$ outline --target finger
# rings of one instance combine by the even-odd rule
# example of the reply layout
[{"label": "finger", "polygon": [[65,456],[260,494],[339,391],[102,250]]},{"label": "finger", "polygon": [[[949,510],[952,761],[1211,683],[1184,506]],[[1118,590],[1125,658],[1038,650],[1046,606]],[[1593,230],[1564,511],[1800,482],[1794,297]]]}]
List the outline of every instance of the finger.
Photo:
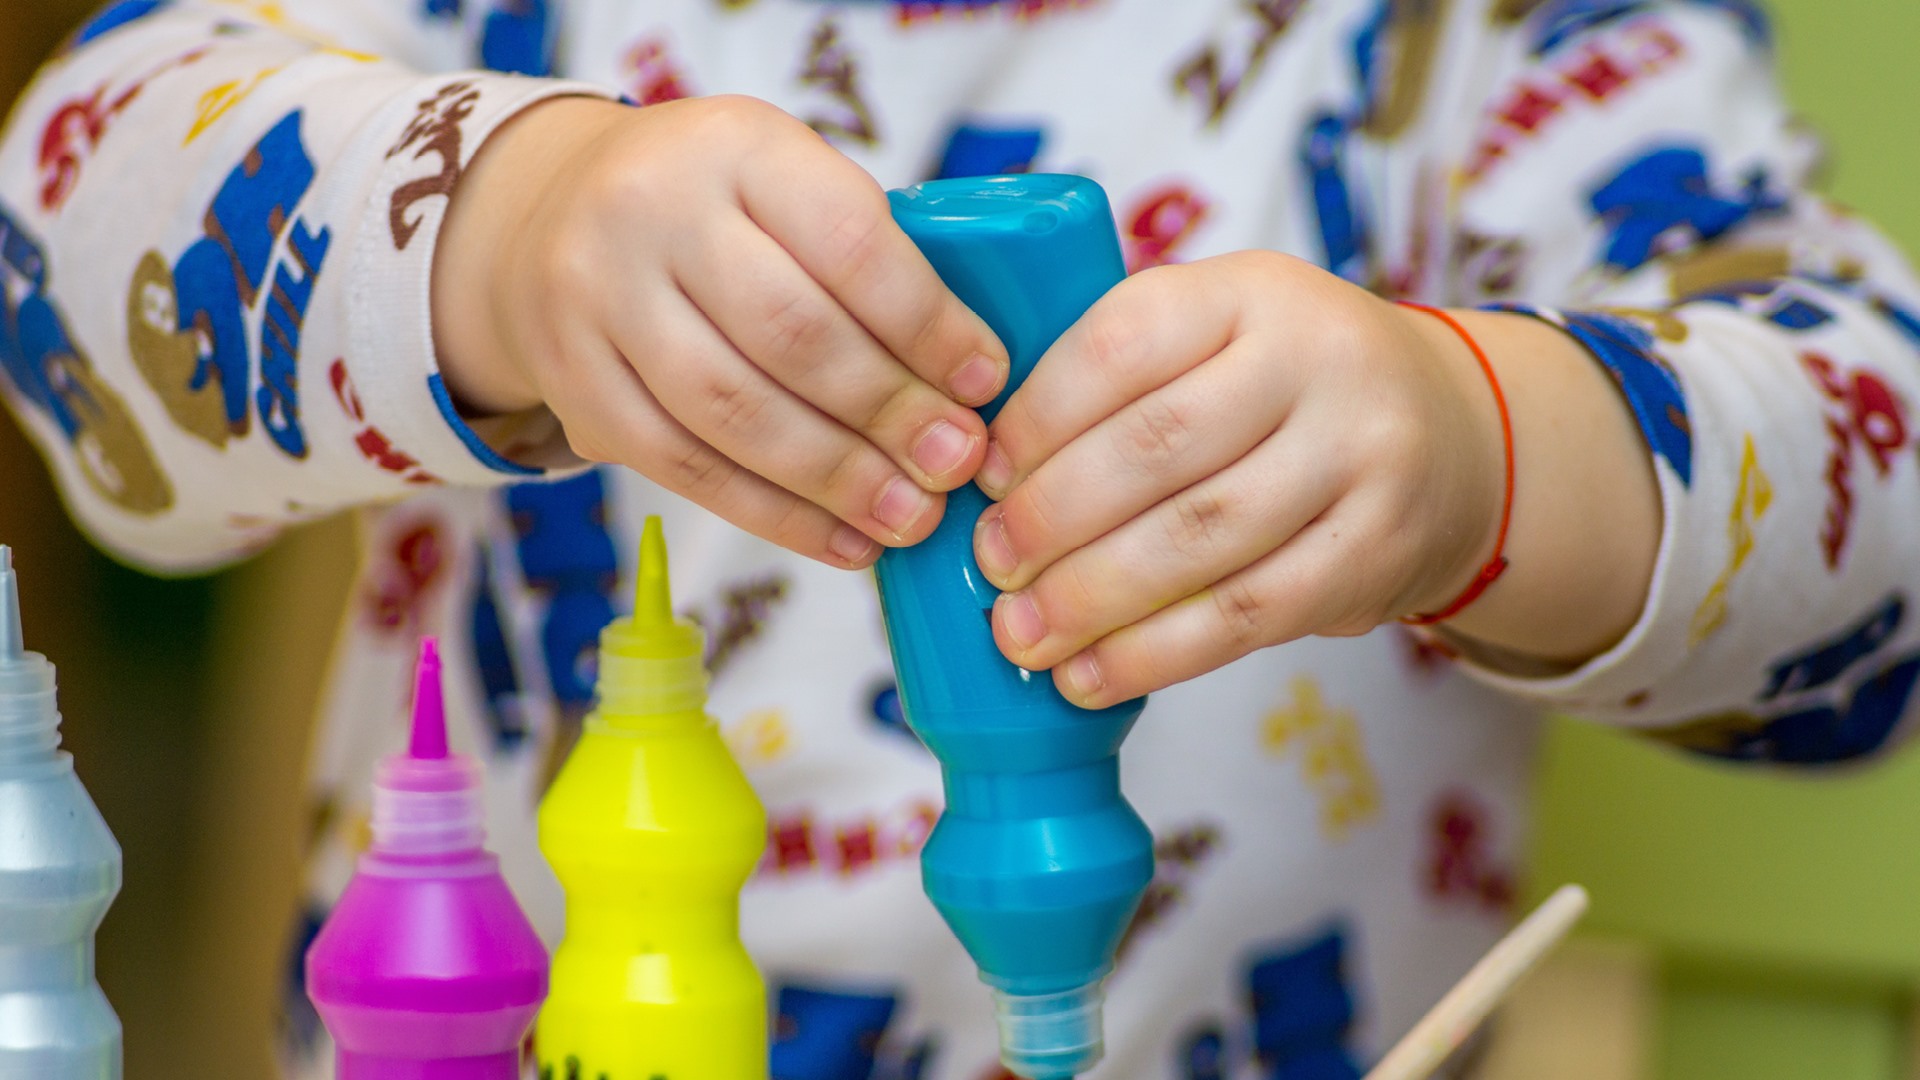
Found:
[{"label": "finger", "polygon": [[1351,543],[1335,510],[1296,535],[1291,542],[1252,565],[1144,619],[1112,633],[1056,667],[1053,674],[1061,694],[1082,707],[1101,708],[1205,674],[1258,649],[1307,636],[1344,617],[1350,604]]},{"label": "finger", "polygon": [[1115,287],[1059,338],[995,419],[985,460],[977,481],[990,496],[1000,498],[1057,451],[1132,401],[1167,384],[1225,348],[1235,333],[1233,302],[1226,283],[1207,266],[1160,267],[1137,274]]},{"label": "finger", "polygon": [[882,548],[870,538],[820,507],[746,470],[693,435],[658,403],[623,357],[602,343],[603,355],[593,362],[572,365],[568,378],[556,380],[548,395],[557,415],[567,416],[566,429],[575,452],[588,459],[629,467],[757,536],[820,562],[848,569],[864,569],[876,560]]},{"label": "finger", "polygon": [[951,490],[970,479],[984,453],[985,425],[973,410],[957,404],[898,362],[775,242],[750,221],[740,216],[715,227],[702,242],[685,246],[676,257],[675,275],[687,295],[740,352],[785,388],[870,441],[929,490]]},{"label": "finger", "polygon": [[[811,173],[805,182],[797,181],[791,155],[763,154],[752,158],[742,174],[741,197],[749,215],[892,354],[918,376],[962,404],[979,405],[991,400],[1005,383],[1008,359],[1003,345],[981,319],[955,297],[893,218],[886,196],[873,179],[849,159],[823,144],[806,158]],[[802,137],[818,141],[816,135],[802,128]]]},{"label": "finger", "polygon": [[996,641],[1009,658],[1027,670],[1044,670],[1060,664],[1090,644],[1229,577],[1279,549],[1328,509],[1340,494],[1343,471],[1318,452],[1318,439],[1282,432],[1235,464],[1181,491],[1051,566],[1024,590],[1004,594],[995,605],[993,624]]},{"label": "finger", "polygon": [[1053,563],[1243,457],[1284,422],[1289,404],[1283,371],[1267,355],[1248,344],[1238,343],[1177,379],[1133,401],[1048,458],[995,507],[989,509],[976,528],[976,559],[987,578],[1005,591],[1024,588]]},{"label": "finger", "polygon": [[657,401],[696,437],[736,463],[819,506],[883,544],[909,545],[929,535],[939,519],[945,496],[927,493],[870,443],[786,390],[742,356],[688,299],[677,293],[649,314],[613,326],[613,342],[637,364],[642,380]]}]

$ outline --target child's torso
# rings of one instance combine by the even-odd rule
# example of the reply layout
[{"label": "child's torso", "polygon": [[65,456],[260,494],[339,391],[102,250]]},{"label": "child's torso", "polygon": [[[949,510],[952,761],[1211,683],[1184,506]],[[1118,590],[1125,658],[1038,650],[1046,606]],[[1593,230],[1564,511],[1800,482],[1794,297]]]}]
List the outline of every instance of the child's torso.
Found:
[{"label": "child's torso", "polygon": [[[743,895],[743,928],[780,1011],[775,1075],[793,1080],[979,1080],[993,1075],[995,1041],[986,991],[920,890],[916,855],[942,803],[938,768],[902,724],[871,576],[830,571],[759,541],[629,473],[605,470],[554,485],[436,494],[368,518],[366,571],[336,669],[315,785],[321,813],[308,915],[319,918],[348,875],[372,761],[398,743],[414,637],[444,634],[459,739],[489,762],[490,835],[527,907],[550,938],[561,932],[560,894],[534,848],[532,812],[569,729],[590,705],[592,651],[600,625],[627,604],[634,545],[645,513],[665,515],[678,602],[707,626],[715,675],[711,706],[769,811],[769,851]],[[1502,929],[1515,884],[1533,727],[1521,708],[1471,684],[1442,656],[1395,629],[1357,639],[1296,641],[1154,696],[1123,752],[1126,791],[1157,837],[1159,871],[1109,986],[1107,1078],[1280,1075],[1326,1055],[1375,1053],[1457,976]],[[1417,288],[1421,270],[1369,236],[1410,237],[1407,223],[1381,228],[1385,180],[1361,181],[1367,85],[1396,94],[1394,73],[1361,72],[1371,6],[1294,0],[828,4],[803,0],[575,2],[559,37],[565,74],[609,84],[644,102],[729,91],[764,97],[809,122],[889,187],[949,173],[1031,169],[1089,174],[1108,188],[1132,269],[1250,247],[1283,249],[1366,280]]]}]

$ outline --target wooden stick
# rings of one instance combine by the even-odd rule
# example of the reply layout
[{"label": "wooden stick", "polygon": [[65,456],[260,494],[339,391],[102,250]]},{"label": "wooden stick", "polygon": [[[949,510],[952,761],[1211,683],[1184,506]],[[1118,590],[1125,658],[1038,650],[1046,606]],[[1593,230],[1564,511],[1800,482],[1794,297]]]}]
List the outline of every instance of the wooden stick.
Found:
[{"label": "wooden stick", "polygon": [[1575,884],[1561,887],[1490,950],[1383,1058],[1365,1080],[1423,1080],[1466,1041],[1507,994],[1559,943],[1586,912],[1590,899],[1585,889]]}]

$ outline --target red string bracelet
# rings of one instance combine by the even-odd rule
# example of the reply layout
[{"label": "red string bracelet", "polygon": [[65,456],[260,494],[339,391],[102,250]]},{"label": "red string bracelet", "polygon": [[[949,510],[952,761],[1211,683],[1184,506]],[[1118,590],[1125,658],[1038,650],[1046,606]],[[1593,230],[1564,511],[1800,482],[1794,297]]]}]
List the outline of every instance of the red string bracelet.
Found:
[{"label": "red string bracelet", "polygon": [[1513,431],[1508,407],[1500,382],[1485,352],[1468,331],[1453,316],[1438,308],[1406,301],[1399,301],[1401,306],[1426,313],[1444,323],[1467,344],[1483,371],[1494,395],[1502,430],[1505,470],[1504,496],[1494,551],[1472,582],[1446,607],[1435,613],[1409,615],[1399,620],[1407,625],[1426,626],[1442,622],[1455,616],[1479,598],[1504,572],[1509,564],[1504,552],[1508,534],[1514,498],[1515,457]]}]

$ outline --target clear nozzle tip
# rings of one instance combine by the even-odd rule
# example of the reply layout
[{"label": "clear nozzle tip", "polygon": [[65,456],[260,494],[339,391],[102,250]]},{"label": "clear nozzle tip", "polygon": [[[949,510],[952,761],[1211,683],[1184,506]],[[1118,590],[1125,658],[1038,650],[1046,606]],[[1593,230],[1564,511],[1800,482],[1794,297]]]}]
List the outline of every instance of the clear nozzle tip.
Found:
[{"label": "clear nozzle tip", "polygon": [[0,544],[0,661],[19,659],[25,651],[17,583],[10,546]]},{"label": "clear nozzle tip", "polygon": [[1104,988],[1100,981],[1056,993],[1016,994],[995,987],[993,993],[1001,1043],[1002,1064],[1009,1070],[1030,1080],[1070,1080],[1091,1071],[1104,1055],[1103,1022]]},{"label": "clear nozzle tip", "polygon": [[55,671],[43,656],[26,651],[22,629],[18,584],[10,547],[0,544],[0,764],[48,760],[59,745]]}]

